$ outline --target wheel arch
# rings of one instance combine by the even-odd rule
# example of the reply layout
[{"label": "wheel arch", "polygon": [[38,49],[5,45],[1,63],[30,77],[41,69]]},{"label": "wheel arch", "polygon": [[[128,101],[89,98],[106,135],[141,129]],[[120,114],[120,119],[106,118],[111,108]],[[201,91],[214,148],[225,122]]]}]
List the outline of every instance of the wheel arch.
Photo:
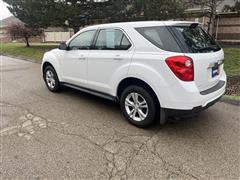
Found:
[{"label": "wheel arch", "polygon": [[127,88],[129,86],[133,85],[137,85],[142,87],[149,91],[150,91],[150,92],[154,97],[155,100],[156,98],[156,102],[160,109],[161,105],[160,102],[156,93],[152,87],[146,82],[145,81],[135,77],[128,77],[122,80],[121,81],[118,85],[116,94],[119,100],[121,96],[121,95],[125,88]]},{"label": "wheel arch", "polygon": [[60,71],[60,65],[58,60],[58,56],[57,58],[53,53],[49,52],[44,55],[41,68],[42,68],[42,73],[44,73],[44,69],[48,66],[46,65],[51,65],[49,66],[53,67],[57,74],[60,81],[62,80],[61,74]]},{"label": "wheel arch", "polygon": [[54,67],[50,62],[46,61],[42,64],[42,73],[44,73],[45,68],[48,66],[50,66],[54,68],[55,69]]}]

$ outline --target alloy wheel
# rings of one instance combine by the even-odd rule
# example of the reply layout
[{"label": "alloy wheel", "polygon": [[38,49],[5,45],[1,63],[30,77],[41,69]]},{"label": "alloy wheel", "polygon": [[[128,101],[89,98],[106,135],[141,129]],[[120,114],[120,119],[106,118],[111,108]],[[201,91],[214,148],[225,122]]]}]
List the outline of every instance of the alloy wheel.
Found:
[{"label": "alloy wheel", "polygon": [[125,100],[125,108],[128,115],[131,118],[135,121],[144,121],[148,114],[148,106],[147,102],[142,95],[138,94],[140,93],[133,92],[128,95]]},{"label": "alloy wheel", "polygon": [[51,70],[47,70],[46,73],[46,78],[47,86],[48,84],[49,88],[54,89],[56,84],[56,82],[54,78],[54,74]]}]

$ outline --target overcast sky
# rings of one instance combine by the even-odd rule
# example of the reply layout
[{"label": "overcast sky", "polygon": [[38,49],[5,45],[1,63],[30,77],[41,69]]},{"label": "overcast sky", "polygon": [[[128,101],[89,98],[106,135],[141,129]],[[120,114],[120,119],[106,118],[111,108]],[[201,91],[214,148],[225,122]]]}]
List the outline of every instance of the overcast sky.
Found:
[{"label": "overcast sky", "polygon": [[2,0],[0,0],[0,20],[1,20],[7,17],[11,16],[11,14],[7,8],[6,2],[5,4]]}]

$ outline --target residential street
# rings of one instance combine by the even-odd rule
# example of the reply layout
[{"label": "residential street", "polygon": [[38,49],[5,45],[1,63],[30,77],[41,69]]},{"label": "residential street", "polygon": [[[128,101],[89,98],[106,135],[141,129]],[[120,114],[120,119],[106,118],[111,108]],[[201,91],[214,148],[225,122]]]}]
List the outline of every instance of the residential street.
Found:
[{"label": "residential street", "polygon": [[153,179],[220,179],[227,180],[240,178],[240,107],[220,102],[193,118],[169,121],[165,126],[156,125],[147,129],[139,129],[128,123],[123,117],[117,104],[103,99],[67,88],[60,93],[55,94],[48,91],[43,81],[39,64],[29,62],[1,56],[1,95],[0,104],[1,108],[0,141],[1,152],[0,175],[1,179],[108,179],[136,179],[140,180]]}]

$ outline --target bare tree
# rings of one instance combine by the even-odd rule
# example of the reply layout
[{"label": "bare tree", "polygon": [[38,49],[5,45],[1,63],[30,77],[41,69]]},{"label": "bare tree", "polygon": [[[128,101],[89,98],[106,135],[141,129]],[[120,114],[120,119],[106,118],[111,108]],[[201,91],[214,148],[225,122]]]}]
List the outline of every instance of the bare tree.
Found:
[{"label": "bare tree", "polygon": [[216,18],[217,12],[217,7],[224,1],[222,0],[207,0],[207,1],[205,0],[206,2],[205,1],[203,5],[209,8],[210,10],[209,20],[208,31],[212,36],[213,32],[213,31]]},{"label": "bare tree", "polygon": [[205,14],[209,17],[208,29],[207,30],[212,36],[213,32],[214,26],[216,18],[217,12],[217,7],[225,0],[187,0],[188,5],[196,5],[201,7],[202,9],[207,8],[209,9],[209,13]]},{"label": "bare tree", "polygon": [[24,43],[25,42],[27,47],[30,47],[29,40],[29,38],[37,36],[42,34],[42,30],[40,29],[35,29],[26,27],[24,24],[13,24],[9,26],[8,25],[7,31],[10,35],[12,38],[13,39],[23,39]]}]

